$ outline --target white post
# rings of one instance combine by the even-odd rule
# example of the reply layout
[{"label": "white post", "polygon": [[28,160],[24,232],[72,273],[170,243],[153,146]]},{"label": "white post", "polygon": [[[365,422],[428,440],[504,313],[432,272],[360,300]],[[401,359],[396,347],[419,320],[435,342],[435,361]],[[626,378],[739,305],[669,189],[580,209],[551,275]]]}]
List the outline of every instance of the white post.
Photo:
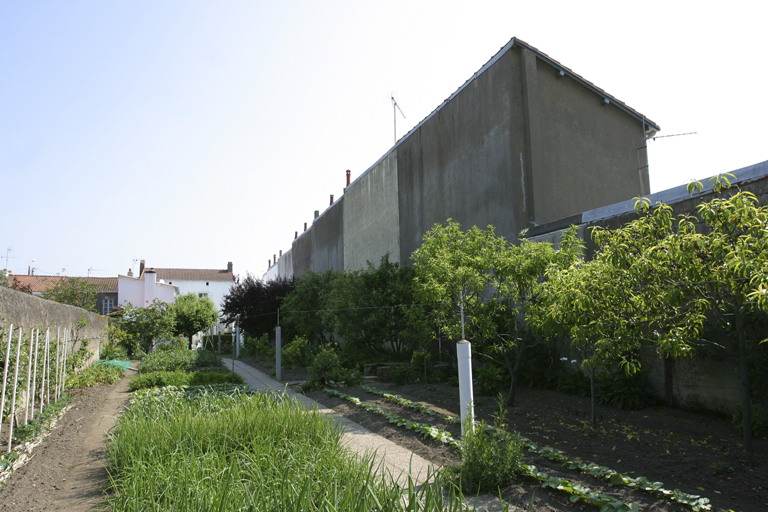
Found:
[{"label": "white post", "polygon": [[28,367],[26,385],[25,413],[25,417],[24,424],[26,425],[29,420],[31,393],[32,363],[33,359],[33,349],[34,329],[30,332],[29,343]]},{"label": "white post", "polygon": [[236,327],[235,346],[236,344],[235,357],[239,359],[240,349],[240,340],[241,336],[240,332],[239,323]]},{"label": "white post", "polygon": [[13,324],[10,324],[7,347],[6,352],[5,363],[3,375],[2,390],[2,394],[0,394],[0,433],[2,432],[2,428],[3,412],[5,404],[5,397],[7,382],[8,370],[12,336],[13,330]]},{"label": "white post", "polygon": [[13,428],[15,416],[16,396],[18,381],[18,375],[20,355],[20,349],[22,341],[22,333],[20,328],[17,343],[17,351],[15,365],[14,381],[12,401],[9,426],[8,445],[8,453],[10,453],[12,448],[12,442]]},{"label": "white post", "polygon": [[472,430],[474,430],[474,417],[473,394],[471,356],[471,345],[467,340],[462,340],[457,343],[457,352],[459,376],[460,400],[462,432],[463,437],[465,434],[465,425],[469,425]]},{"label": "white post", "polygon": [[277,326],[275,330],[276,332],[276,367],[276,381],[282,381],[281,368],[281,327]]},{"label": "white post", "polygon": [[42,413],[44,405],[50,402],[50,380],[49,382],[50,375],[49,352],[50,345],[49,343],[50,329],[46,330],[45,347],[45,354],[43,360],[43,372],[41,386],[41,397],[40,412]]},{"label": "white post", "polygon": [[56,369],[55,374],[56,378],[55,383],[55,388],[54,401],[58,400],[60,396],[60,385],[59,387],[60,376],[60,326],[57,330],[56,358]]},{"label": "white post", "polygon": [[34,350],[33,375],[32,379],[31,398],[30,410],[31,412],[30,419],[34,419],[35,413],[35,398],[37,378],[38,348],[39,350],[39,338],[40,330],[38,329],[35,337]]}]

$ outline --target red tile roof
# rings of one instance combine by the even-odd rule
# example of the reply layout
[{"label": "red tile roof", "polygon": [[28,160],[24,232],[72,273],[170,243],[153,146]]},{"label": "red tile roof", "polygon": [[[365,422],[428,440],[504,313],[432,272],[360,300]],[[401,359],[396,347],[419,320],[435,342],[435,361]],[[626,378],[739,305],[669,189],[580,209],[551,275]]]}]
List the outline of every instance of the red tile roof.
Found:
[{"label": "red tile roof", "polygon": [[[68,276],[12,275],[17,288],[30,291],[32,293],[43,292],[58,285],[61,280],[70,277]],[[78,279],[83,279],[96,286],[96,292],[118,292],[118,277],[78,277]]]},{"label": "red tile roof", "polygon": [[234,273],[225,269],[187,269],[165,268],[153,268],[149,267],[144,269],[144,273],[149,270],[155,271],[157,275],[157,280],[162,279],[166,281],[180,280],[203,281],[235,281]]}]

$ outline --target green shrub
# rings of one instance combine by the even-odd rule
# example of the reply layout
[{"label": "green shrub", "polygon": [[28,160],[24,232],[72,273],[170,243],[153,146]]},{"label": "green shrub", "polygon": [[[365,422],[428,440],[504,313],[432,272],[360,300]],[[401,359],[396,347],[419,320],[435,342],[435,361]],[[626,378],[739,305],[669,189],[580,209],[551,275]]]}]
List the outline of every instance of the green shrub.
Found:
[{"label": "green shrub", "polygon": [[555,387],[555,390],[562,393],[570,394],[580,396],[589,396],[591,391],[590,380],[580,369],[575,372],[563,372],[559,373]]},{"label": "green shrub", "polygon": [[492,365],[488,365],[483,367],[478,368],[473,383],[475,391],[480,395],[491,396],[495,396],[501,389],[504,379],[504,372],[498,366]]},{"label": "green shrub", "polygon": [[402,365],[398,364],[399,365],[390,365],[389,370],[389,376],[393,383],[399,386],[409,384],[413,382],[414,380],[413,372],[409,365],[403,364]]},{"label": "green shrub", "polygon": [[242,384],[243,380],[241,376],[232,372],[193,372],[189,373],[179,370],[171,372],[162,371],[139,375],[132,380],[129,387],[131,391],[148,388],[170,386],[168,385],[179,386],[223,384],[225,383]]},{"label": "green shrub", "polygon": [[123,373],[122,369],[110,364],[98,364],[87,368],[79,373],[71,373],[67,375],[65,385],[66,389],[83,388],[103,384],[111,384],[119,381],[122,377]]},{"label": "green shrub", "polygon": [[427,350],[419,349],[414,351],[411,360],[411,369],[416,382],[422,382],[426,384],[428,381],[432,380],[433,374],[433,369],[431,361],[431,355]]},{"label": "green shrub", "polygon": [[506,425],[502,422],[507,412],[503,405],[504,401],[503,396],[499,396],[499,410],[494,422],[495,432],[490,429],[484,421],[472,428],[471,422],[464,426],[464,433],[459,451],[462,461],[458,467],[448,468],[445,475],[449,478],[458,479],[462,490],[468,493],[495,491],[509,484],[519,471],[523,445],[518,435],[505,432]]},{"label": "green shrub", "polygon": [[[761,436],[766,427],[766,421],[763,415],[763,410],[761,404],[751,404],[751,419],[752,433],[753,437],[757,437]],[[734,413],[732,417],[732,422],[739,434],[743,435],[743,407],[739,404],[734,407]]]},{"label": "green shrub", "polygon": [[214,353],[206,350],[191,351],[183,347],[177,347],[176,349],[157,351],[146,356],[138,368],[138,372],[141,374],[159,371],[189,370],[195,367],[205,367],[218,366],[220,362]]},{"label": "green shrub", "polygon": [[646,372],[642,370],[628,376],[622,368],[615,368],[602,374],[596,385],[596,398],[600,403],[609,404],[627,410],[639,410],[656,403],[648,384]]},{"label": "green shrub", "polygon": [[275,345],[269,338],[268,334],[266,333],[259,337],[246,337],[245,342],[241,350],[241,355],[257,357],[263,359],[273,359],[275,356]]},{"label": "green shrub", "polygon": [[101,348],[100,355],[101,360],[127,360],[128,358],[127,348],[116,343],[111,342],[105,346]]},{"label": "green shrub", "polygon": [[329,347],[323,347],[315,357],[313,362],[307,369],[310,375],[310,380],[322,385],[326,385],[330,382],[342,382],[346,376],[344,370],[341,365],[338,355],[335,350]]},{"label": "green shrub", "polygon": [[313,360],[313,352],[312,347],[306,337],[302,336],[296,336],[290,344],[282,348],[282,365],[293,367],[298,366],[307,367]]}]

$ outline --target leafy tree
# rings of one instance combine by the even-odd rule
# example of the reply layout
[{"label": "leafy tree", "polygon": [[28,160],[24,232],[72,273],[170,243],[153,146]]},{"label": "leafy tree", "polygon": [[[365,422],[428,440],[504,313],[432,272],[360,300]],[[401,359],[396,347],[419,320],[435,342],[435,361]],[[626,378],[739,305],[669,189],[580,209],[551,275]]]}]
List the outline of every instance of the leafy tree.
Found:
[{"label": "leafy tree", "polygon": [[170,311],[174,324],[174,333],[186,336],[189,340],[189,348],[192,349],[192,338],[195,334],[208,328],[215,324],[218,318],[218,312],[214,303],[207,297],[199,297],[193,291],[186,294],[178,296],[170,307]]},{"label": "leafy tree", "polygon": [[491,358],[500,357],[510,376],[509,403],[514,403],[518,375],[523,358],[524,349],[539,341],[537,333],[531,329],[526,319],[530,308],[537,295],[547,268],[553,265],[568,266],[580,256],[581,246],[574,228],[565,233],[558,251],[548,243],[523,240],[516,246],[495,235],[493,227],[483,230],[476,227],[464,232],[457,223],[449,220],[445,226],[437,225],[424,236],[424,242],[412,257],[416,274],[415,283],[417,297],[423,302],[434,302],[437,322],[443,332],[457,340],[461,333],[461,317],[457,304],[463,300],[465,310],[467,339],[473,340],[479,349],[477,353]]},{"label": "leafy tree", "polygon": [[4,271],[0,271],[0,286],[8,288],[13,288],[14,280],[7,270],[2,270]]},{"label": "leafy tree", "polygon": [[308,271],[295,280],[293,289],[283,298],[281,308],[281,324],[285,324],[289,332],[294,336],[303,336],[313,343],[318,344],[327,344],[332,340],[333,334],[332,318],[328,313],[328,299],[335,283],[341,273],[333,269],[329,269],[322,273]]},{"label": "leafy tree", "polygon": [[389,261],[389,254],[385,254],[381,259],[378,268],[369,262],[364,270],[338,274],[333,282],[328,302],[329,313],[328,318],[334,332],[344,340],[344,348],[356,348],[367,354],[383,354],[403,356],[406,340],[418,335],[413,321],[423,316],[420,308],[414,306],[413,285],[414,270]]},{"label": "leafy tree", "polygon": [[88,311],[96,312],[96,303],[97,287],[84,278],[74,277],[63,277],[55,286],[43,292],[40,296],[45,299],[82,308]]},{"label": "leafy tree", "polygon": [[[751,385],[749,373],[749,358],[759,343],[766,340],[749,339],[745,326],[749,317],[760,311],[768,311],[766,288],[768,284],[768,208],[759,206],[757,198],[749,192],[738,192],[728,197],[719,197],[698,205],[698,219],[683,215],[674,223],[670,207],[662,204],[653,209],[648,202],[640,202],[636,208],[645,216],[615,232],[599,231],[594,236],[608,259],[641,286],[636,293],[643,307],[624,319],[624,323],[643,326],[649,341],[655,344],[659,352],[676,357],[691,354],[698,345],[709,344],[737,355],[741,377],[742,420],[744,425],[751,425]],[[734,348],[703,338],[707,322],[713,317],[732,336]],[[751,428],[744,428],[744,443],[748,464],[755,464]],[[714,178],[714,189],[718,192],[727,190],[729,185],[726,177]]]},{"label": "leafy tree", "polygon": [[240,326],[248,333],[249,337],[260,337],[265,334],[271,333],[277,324],[277,311],[281,306],[281,301],[294,287],[294,279],[279,278],[265,282],[248,274],[244,280],[237,279],[230,289],[229,293],[223,298],[222,317],[226,323],[234,323],[239,316]]},{"label": "leafy tree", "polygon": [[174,336],[174,319],[167,303],[155,299],[152,304],[146,307],[135,307],[129,303],[124,306],[121,311],[113,315],[116,325],[120,330],[119,342],[130,348],[135,358],[151,349],[155,341],[171,340]]}]

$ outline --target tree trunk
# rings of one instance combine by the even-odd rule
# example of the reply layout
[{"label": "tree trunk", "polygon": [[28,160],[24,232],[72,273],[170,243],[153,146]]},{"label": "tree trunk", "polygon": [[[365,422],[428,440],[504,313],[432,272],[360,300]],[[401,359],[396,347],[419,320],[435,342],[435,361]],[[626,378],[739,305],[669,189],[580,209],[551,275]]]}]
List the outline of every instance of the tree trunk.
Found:
[{"label": "tree trunk", "polygon": [[596,428],[596,400],[595,377],[595,369],[590,367],[589,372],[591,391],[591,423],[593,428]]},{"label": "tree trunk", "polygon": [[755,465],[755,459],[752,432],[751,397],[751,388],[749,376],[747,356],[746,336],[743,327],[742,311],[738,308],[735,313],[735,323],[738,336],[739,346],[739,364],[741,376],[742,400],[742,422],[744,445],[746,454],[747,464],[753,466]]}]

